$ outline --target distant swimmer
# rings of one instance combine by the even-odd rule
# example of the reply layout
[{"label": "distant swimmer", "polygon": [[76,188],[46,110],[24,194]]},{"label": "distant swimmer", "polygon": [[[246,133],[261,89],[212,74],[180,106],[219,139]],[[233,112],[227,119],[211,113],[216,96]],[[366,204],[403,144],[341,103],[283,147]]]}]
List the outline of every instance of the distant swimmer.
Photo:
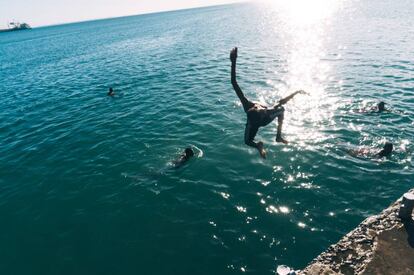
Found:
[{"label": "distant swimmer", "polygon": [[354,150],[349,150],[348,152],[351,156],[358,157],[378,158],[389,157],[393,151],[393,144],[389,142],[386,142],[382,150],[378,151],[371,148],[361,148]]},{"label": "distant swimmer", "polygon": [[180,156],[179,158],[173,161],[173,164],[174,168],[179,168],[189,161],[194,155],[194,152],[192,148],[190,147],[189,147],[184,150],[184,151]]},{"label": "distant swimmer", "polygon": [[385,107],[386,103],[382,101],[378,103],[377,106],[369,108],[370,109],[364,108],[355,110],[355,112],[362,113],[377,113],[390,112],[390,110],[386,108]]},{"label": "distant swimmer", "polygon": [[115,93],[112,87],[110,87],[108,92],[107,95],[112,97],[116,94]]},{"label": "distant swimmer", "polygon": [[388,142],[386,143],[385,144],[383,148],[377,155],[379,158],[385,157],[389,157],[391,154],[393,150],[393,144]]},{"label": "distant swimmer", "polygon": [[263,146],[263,142],[255,142],[254,140],[259,128],[270,124],[277,116],[278,122],[276,141],[286,144],[288,143],[282,136],[282,128],[284,117],[284,113],[285,109],[282,105],[286,104],[290,100],[296,95],[300,93],[305,95],[305,92],[301,90],[294,93],[287,97],[280,100],[276,106],[269,108],[258,103],[254,103],[248,100],[244,95],[236,80],[236,70],[237,48],[233,48],[230,53],[231,67],[231,83],[237,95],[240,100],[247,115],[247,121],[245,131],[244,140],[246,145],[256,148],[260,152],[261,157],[266,158],[266,152]]},{"label": "distant swimmer", "polygon": [[382,101],[378,103],[377,108],[377,112],[379,113],[387,111],[390,111],[386,109],[385,106],[385,102],[382,102]]}]

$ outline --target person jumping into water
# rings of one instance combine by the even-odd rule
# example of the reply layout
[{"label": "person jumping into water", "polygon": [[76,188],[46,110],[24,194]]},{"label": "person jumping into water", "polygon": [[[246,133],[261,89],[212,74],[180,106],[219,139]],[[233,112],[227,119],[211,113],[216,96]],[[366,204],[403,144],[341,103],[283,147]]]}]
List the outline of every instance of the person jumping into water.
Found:
[{"label": "person jumping into water", "polygon": [[236,80],[236,71],[237,47],[232,49],[230,54],[231,66],[231,83],[237,95],[240,100],[247,115],[247,121],[245,131],[244,140],[246,145],[256,148],[260,152],[261,157],[266,158],[266,152],[261,141],[255,142],[254,140],[259,128],[267,125],[273,121],[277,116],[278,122],[276,141],[286,144],[288,143],[282,136],[282,128],[284,117],[284,113],[285,109],[282,105],[286,104],[290,100],[297,94],[301,93],[304,94],[306,93],[302,90],[297,91],[287,97],[280,100],[276,106],[269,108],[258,103],[254,103],[248,100],[244,95]]}]

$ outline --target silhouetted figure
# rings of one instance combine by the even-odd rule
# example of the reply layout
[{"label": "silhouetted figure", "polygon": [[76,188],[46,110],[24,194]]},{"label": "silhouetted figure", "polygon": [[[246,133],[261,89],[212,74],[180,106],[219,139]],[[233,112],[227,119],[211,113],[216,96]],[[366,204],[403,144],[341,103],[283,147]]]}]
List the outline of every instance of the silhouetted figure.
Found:
[{"label": "silhouetted figure", "polygon": [[356,157],[373,158],[378,158],[389,157],[391,154],[393,150],[393,144],[389,142],[386,142],[383,148],[379,152],[376,150],[372,148],[363,147],[355,150],[354,149],[350,150],[348,150],[348,153],[352,156]]},{"label": "silhouetted figure", "polygon": [[184,165],[190,158],[194,156],[194,152],[192,148],[191,147],[187,147],[189,148],[186,148],[179,158],[177,160],[173,161],[174,168],[178,168]]},{"label": "silhouetted figure", "polygon": [[266,158],[266,152],[263,146],[263,142],[255,142],[254,140],[259,128],[267,125],[273,121],[277,116],[278,120],[278,126],[277,130],[276,141],[287,144],[288,143],[282,136],[282,128],[284,117],[284,112],[285,110],[282,105],[286,104],[290,100],[298,93],[306,93],[301,90],[296,92],[285,98],[280,100],[276,106],[269,108],[258,103],[254,103],[248,100],[244,95],[236,80],[236,70],[237,48],[233,48],[230,53],[231,67],[231,83],[237,95],[240,100],[247,115],[247,121],[245,131],[244,140],[246,145],[256,148],[262,157]]},{"label": "silhouetted figure", "polygon": [[382,102],[379,102],[377,106],[379,114],[380,113],[388,110],[385,109],[385,103],[381,101]]},{"label": "silhouetted figure", "polygon": [[382,101],[378,103],[377,106],[373,106],[368,108],[362,107],[364,108],[354,110],[355,112],[360,113],[375,113],[390,112],[390,110],[385,108],[386,103]]},{"label": "silhouetted figure", "polygon": [[393,150],[393,144],[389,142],[386,142],[382,150],[376,155],[381,158],[384,157],[389,157],[391,154]]},{"label": "silhouetted figure", "polygon": [[107,95],[112,97],[113,95],[114,97],[115,93],[112,87],[110,87]]}]

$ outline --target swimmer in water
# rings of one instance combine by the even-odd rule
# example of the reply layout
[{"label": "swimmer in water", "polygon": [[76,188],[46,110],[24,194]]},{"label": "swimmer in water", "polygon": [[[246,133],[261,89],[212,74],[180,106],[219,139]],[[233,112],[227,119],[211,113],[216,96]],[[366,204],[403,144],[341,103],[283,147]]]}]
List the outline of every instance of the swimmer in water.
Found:
[{"label": "swimmer in water", "polygon": [[383,148],[380,152],[374,152],[373,149],[369,148],[360,148],[356,150],[349,150],[348,152],[351,156],[358,157],[363,157],[378,158],[389,157],[393,151],[393,144],[389,142],[386,142]]},{"label": "swimmer in water", "polygon": [[280,100],[276,106],[271,107],[267,107],[260,104],[249,101],[244,95],[236,80],[236,70],[237,48],[233,48],[230,53],[231,67],[231,83],[237,95],[240,100],[247,115],[247,121],[245,131],[244,140],[246,145],[256,148],[260,152],[261,157],[266,158],[266,152],[263,146],[263,142],[255,142],[254,140],[259,128],[270,124],[277,116],[278,120],[278,125],[277,129],[276,142],[287,144],[288,143],[282,136],[282,128],[284,117],[284,109],[282,105],[286,104],[290,100],[298,93],[305,94],[305,92],[301,90],[296,92],[285,98]]},{"label": "swimmer in water", "polygon": [[177,160],[173,161],[173,164],[174,168],[179,168],[185,164],[186,163],[187,163],[190,158],[194,156],[194,152],[192,148],[191,147],[187,147],[189,148],[186,148],[179,158]]},{"label": "swimmer in water", "polygon": [[386,142],[383,148],[377,155],[379,158],[385,157],[389,157],[391,154],[393,150],[393,144],[389,142]]},{"label": "swimmer in water", "polygon": [[107,95],[112,97],[116,94],[115,93],[112,87],[110,87]]},{"label": "swimmer in water", "polygon": [[382,101],[378,103],[377,108],[377,112],[380,113],[386,111],[390,111],[386,109],[385,106],[385,102],[382,102]]},{"label": "swimmer in water", "polygon": [[386,103],[382,101],[378,103],[377,106],[369,108],[370,109],[364,108],[355,110],[355,112],[360,113],[377,113],[390,112],[390,110],[385,108]]}]

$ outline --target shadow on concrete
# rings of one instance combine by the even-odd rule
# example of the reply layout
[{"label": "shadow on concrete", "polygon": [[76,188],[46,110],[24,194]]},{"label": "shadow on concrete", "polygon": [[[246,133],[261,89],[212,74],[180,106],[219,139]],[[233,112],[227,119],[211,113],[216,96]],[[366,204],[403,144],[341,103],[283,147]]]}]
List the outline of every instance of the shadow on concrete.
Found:
[{"label": "shadow on concrete", "polygon": [[409,219],[411,220],[408,220],[403,223],[404,225],[404,227],[407,233],[408,237],[407,241],[411,248],[414,248],[414,221],[413,219]]}]

